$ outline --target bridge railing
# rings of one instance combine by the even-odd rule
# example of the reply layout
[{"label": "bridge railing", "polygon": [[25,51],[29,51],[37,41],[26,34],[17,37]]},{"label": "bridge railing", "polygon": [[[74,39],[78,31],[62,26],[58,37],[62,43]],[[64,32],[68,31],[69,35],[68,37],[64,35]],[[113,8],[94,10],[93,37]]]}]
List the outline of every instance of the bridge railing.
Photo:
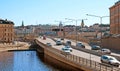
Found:
[{"label": "bridge railing", "polygon": [[120,68],[112,66],[112,65],[105,64],[101,63],[88,59],[84,58],[74,55],[70,54],[66,54],[62,51],[54,48],[53,47],[49,47],[46,45],[38,41],[40,45],[44,46],[45,48],[46,49],[58,56],[59,56],[65,59],[75,63],[81,66],[85,66],[84,67],[92,69],[96,71],[120,71]]}]

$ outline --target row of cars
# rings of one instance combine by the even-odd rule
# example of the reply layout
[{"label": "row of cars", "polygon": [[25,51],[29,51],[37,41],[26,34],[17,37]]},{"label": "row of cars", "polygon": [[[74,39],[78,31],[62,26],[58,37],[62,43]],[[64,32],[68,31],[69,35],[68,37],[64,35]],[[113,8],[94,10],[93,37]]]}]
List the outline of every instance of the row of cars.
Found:
[{"label": "row of cars", "polygon": [[[106,63],[114,66],[119,67],[120,64],[119,59],[118,61],[115,57],[111,56],[110,57],[111,52],[110,49],[104,48],[99,47],[101,46],[93,45],[91,49],[93,50],[97,50],[98,53],[102,54],[101,58],[100,59],[102,63]],[[108,56],[108,54],[109,54],[109,55]]]},{"label": "row of cars", "polygon": [[[100,46],[94,45],[91,47],[91,50],[97,50],[100,53],[104,54],[101,56],[101,59],[100,59],[102,63],[105,63],[119,67],[120,64],[120,62],[114,57],[113,56],[107,55],[106,54],[111,54],[111,51],[109,49],[104,48],[102,49]],[[70,40],[66,41],[65,46],[61,49],[64,53],[69,54],[72,52],[72,48],[71,48],[71,41]],[[77,42],[76,47],[78,47],[78,48],[85,48],[85,45],[80,42]],[[59,39],[56,41],[56,45],[62,45],[62,43],[60,39]],[[51,44],[50,43],[47,43],[48,46],[51,46]],[[105,54],[105,55],[104,55]]]},{"label": "row of cars", "polygon": [[[105,48],[101,48],[100,46],[94,45],[91,47],[91,50],[98,50],[99,53],[104,54],[111,54],[111,51],[110,50]],[[85,48],[85,45],[80,42],[77,42],[76,45],[77,48]],[[65,45],[71,47],[71,41],[69,40],[67,41],[66,41]],[[62,45],[62,43],[60,39],[59,38],[56,42],[56,45]]]},{"label": "row of cars", "polygon": [[91,50],[97,50],[98,53],[103,54],[111,54],[111,53],[110,49],[105,48],[101,48],[101,47],[97,45],[93,45],[91,48]]},{"label": "row of cars", "polygon": [[[69,41],[67,41],[66,44],[61,50],[67,54],[71,54],[69,53],[72,52],[72,49],[70,45],[71,45],[71,42]],[[62,39],[58,39],[57,41],[56,39],[56,43],[57,47],[58,45],[62,45],[63,44],[61,40]],[[47,43],[46,42],[47,46],[51,47],[52,46],[51,43]]]},{"label": "row of cars", "polygon": [[[115,57],[108,55],[105,54],[111,54],[111,51],[109,49],[105,48],[101,48],[100,46],[95,45],[90,48],[93,50],[98,50],[99,53],[104,54],[100,57],[102,58],[100,59],[102,63],[106,63],[114,66],[119,67],[120,64],[119,59],[118,61]],[[70,46],[71,46],[71,41],[66,41],[66,46],[63,48],[62,49],[64,52],[69,53],[73,50],[72,49]],[[85,45],[80,42],[77,42],[76,47],[81,48],[85,48]]]},{"label": "row of cars", "polygon": [[72,53],[71,42],[71,41],[66,41],[65,46],[62,48],[62,52],[63,50],[66,54],[70,54],[71,51]]},{"label": "row of cars", "polygon": [[[62,49],[65,53],[70,54],[71,51],[72,53],[71,43],[73,43],[69,40],[67,41],[66,41],[65,45]],[[82,48],[85,48],[85,44],[84,46],[81,42],[78,42],[76,45],[76,47],[80,48],[78,47]]]}]

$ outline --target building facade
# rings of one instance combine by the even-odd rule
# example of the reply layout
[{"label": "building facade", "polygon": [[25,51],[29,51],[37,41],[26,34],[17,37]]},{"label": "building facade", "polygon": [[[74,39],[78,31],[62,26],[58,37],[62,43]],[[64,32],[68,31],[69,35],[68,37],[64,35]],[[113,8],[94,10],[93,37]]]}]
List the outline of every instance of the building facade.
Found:
[{"label": "building facade", "polygon": [[0,19],[0,42],[5,43],[12,43],[14,40],[14,23],[11,21],[6,20],[8,19],[4,20]]},{"label": "building facade", "polygon": [[109,8],[110,12],[110,33],[113,34],[120,34],[120,1],[119,1],[114,4],[116,5],[113,5],[113,6]]}]

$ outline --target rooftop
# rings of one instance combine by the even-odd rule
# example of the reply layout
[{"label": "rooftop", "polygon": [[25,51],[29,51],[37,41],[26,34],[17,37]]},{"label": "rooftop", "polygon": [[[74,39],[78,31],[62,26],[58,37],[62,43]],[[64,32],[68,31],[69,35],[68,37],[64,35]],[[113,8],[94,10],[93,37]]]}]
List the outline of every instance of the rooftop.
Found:
[{"label": "rooftop", "polygon": [[114,4],[116,4],[120,3],[120,0],[119,0]]},{"label": "rooftop", "polygon": [[5,20],[1,19],[0,20],[0,24],[15,24],[13,22],[6,19]]}]

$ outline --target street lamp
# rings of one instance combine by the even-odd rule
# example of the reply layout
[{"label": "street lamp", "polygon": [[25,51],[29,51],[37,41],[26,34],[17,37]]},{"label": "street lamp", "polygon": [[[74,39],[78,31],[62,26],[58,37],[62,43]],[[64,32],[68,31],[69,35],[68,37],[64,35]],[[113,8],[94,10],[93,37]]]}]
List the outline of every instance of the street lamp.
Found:
[{"label": "street lamp", "polygon": [[[88,14],[85,14],[88,16],[100,18],[100,23],[102,26],[102,19],[110,16],[100,16]],[[101,41],[100,41],[102,44],[102,28],[101,31]]]},{"label": "street lamp", "polygon": [[100,24],[102,24],[102,19],[106,17],[110,17],[108,16],[99,16],[88,14],[85,15],[89,16],[96,17],[100,18]]},{"label": "street lamp", "polygon": [[83,20],[88,20],[86,19],[73,19],[65,18],[65,20],[68,20],[75,21],[76,25],[75,29],[76,31],[76,44],[77,42],[77,22]]}]

